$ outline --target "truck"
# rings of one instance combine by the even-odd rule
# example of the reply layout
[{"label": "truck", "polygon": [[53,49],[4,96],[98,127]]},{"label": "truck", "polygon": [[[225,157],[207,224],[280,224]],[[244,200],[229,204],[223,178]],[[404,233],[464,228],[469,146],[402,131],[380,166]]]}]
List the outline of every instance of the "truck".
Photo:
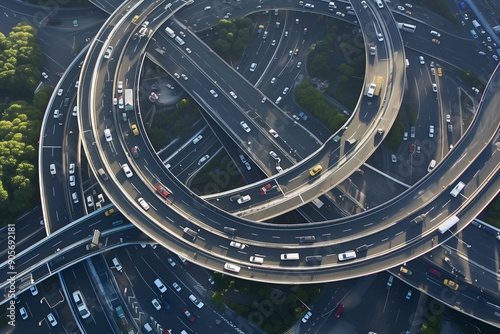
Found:
[{"label": "truck", "polygon": [[474,28],[478,29],[481,25],[477,20],[473,20],[472,23],[474,27]]},{"label": "truck", "polygon": [[382,85],[383,78],[380,76],[377,77],[375,92],[374,90],[373,96],[378,96],[380,93]]},{"label": "truck", "polygon": [[132,111],[134,110],[133,97],[133,89],[126,89],[125,92],[125,111]]},{"label": "truck", "polygon": [[457,197],[460,192],[462,191],[466,184],[460,181],[452,190],[450,193],[451,196],[456,197]]},{"label": "truck", "polygon": [[416,29],[416,26],[411,24],[405,23],[397,23],[399,29],[407,32],[411,32],[414,33]]},{"label": "truck", "polygon": [[318,209],[322,207],[325,204],[318,198],[316,198],[312,200],[312,202]]},{"label": "truck", "polygon": [[168,26],[165,30],[165,31],[170,38],[175,38],[176,36],[173,30],[169,27]]},{"label": "truck", "polygon": [[447,231],[452,227],[458,223],[459,219],[456,215],[452,215],[454,216],[451,216],[440,225],[439,225],[438,229],[441,234],[443,234]]}]

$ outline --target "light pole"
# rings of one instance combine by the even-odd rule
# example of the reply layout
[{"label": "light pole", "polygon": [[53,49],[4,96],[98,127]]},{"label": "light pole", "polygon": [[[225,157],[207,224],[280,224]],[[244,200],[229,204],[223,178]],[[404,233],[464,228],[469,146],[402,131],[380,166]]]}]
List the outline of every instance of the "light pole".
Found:
[{"label": "light pole", "polygon": [[467,248],[471,248],[471,245],[460,239],[454,234],[450,231],[451,235],[464,244]]}]

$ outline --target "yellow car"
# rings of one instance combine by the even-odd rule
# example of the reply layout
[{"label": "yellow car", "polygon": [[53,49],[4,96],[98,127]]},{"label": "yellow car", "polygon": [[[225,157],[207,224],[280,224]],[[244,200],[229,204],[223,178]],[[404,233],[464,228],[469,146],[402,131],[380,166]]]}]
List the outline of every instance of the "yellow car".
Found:
[{"label": "yellow car", "polygon": [[136,124],[131,124],[131,128],[133,133],[135,136],[139,135],[139,131]]},{"label": "yellow car", "polygon": [[405,274],[408,275],[412,275],[412,271],[402,266],[401,268],[400,266],[400,272]]},{"label": "yellow car", "polygon": [[436,39],[432,39],[432,42],[436,44],[440,44],[440,40]]},{"label": "yellow car", "polygon": [[445,278],[444,283],[445,285],[454,290],[458,290],[459,286],[458,284],[453,281],[446,279]]},{"label": "yellow car", "polygon": [[317,165],[312,169],[311,169],[309,173],[310,175],[310,176],[314,177],[316,175],[321,172],[322,168],[322,166],[321,165]]},{"label": "yellow car", "polygon": [[134,23],[139,19],[139,15],[135,15],[132,20],[131,22]]},{"label": "yellow car", "polygon": [[106,211],[105,212],[105,216],[110,216],[112,214],[116,212],[117,211],[113,208],[110,209]]}]

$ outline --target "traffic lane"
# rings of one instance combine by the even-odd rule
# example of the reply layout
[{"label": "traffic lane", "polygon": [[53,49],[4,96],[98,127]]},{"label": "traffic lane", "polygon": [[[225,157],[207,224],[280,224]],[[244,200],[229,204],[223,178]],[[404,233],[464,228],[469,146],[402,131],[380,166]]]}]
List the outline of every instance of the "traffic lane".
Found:
[{"label": "traffic lane", "polygon": [[[61,272],[69,298],[68,303],[70,303],[76,319],[73,318],[70,323],[77,321],[89,332],[99,332],[99,328],[108,327],[110,332],[112,331],[107,314],[103,310],[104,308],[99,299],[91,281],[86,265],[82,262],[80,262]],[[80,291],[88,310],[90,314],[90,318],[83,319],[78,312],[77,307],[72,296],[74,291]]]}]

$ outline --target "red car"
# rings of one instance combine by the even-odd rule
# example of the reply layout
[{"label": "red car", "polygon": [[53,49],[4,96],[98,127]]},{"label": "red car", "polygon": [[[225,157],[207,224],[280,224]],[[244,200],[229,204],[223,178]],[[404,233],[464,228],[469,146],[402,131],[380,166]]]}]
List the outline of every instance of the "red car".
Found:
[{"label": "red car", "polygon": [[170,194],[170,192],[165,189],[162,185],[158,184],[156,187],[156,190],[162,197],[167,198]]},{"label": "red car", "polygon": [[413,153],[415,150],[415,146],[416,148],[415,144],[411,144],[410,147],[410,153]]},{"label": "red car", "polygon": [[267,184],[261,188],[260,189],[260,195],[265,195],[270,188],[271,188],[271,184]]},{"label": "red car", "polygon": [[192,322],[196,321],[195,320],[195,317],[191,314],[187,308],[184,308],[183,311],[187,318]]},{"label": "red car", "polygon": [[429,267],[428,273],[429,273],[437,277],[438,278],[442,277],[441,276],[441,273],[435,269],[431,267],[430,269]]},{"label": "red car", "polygon": [[334,312],[334,317],[338,319],[342,313],[344,309],[344,305],[343,304],[339,304],[335,313]]}]

